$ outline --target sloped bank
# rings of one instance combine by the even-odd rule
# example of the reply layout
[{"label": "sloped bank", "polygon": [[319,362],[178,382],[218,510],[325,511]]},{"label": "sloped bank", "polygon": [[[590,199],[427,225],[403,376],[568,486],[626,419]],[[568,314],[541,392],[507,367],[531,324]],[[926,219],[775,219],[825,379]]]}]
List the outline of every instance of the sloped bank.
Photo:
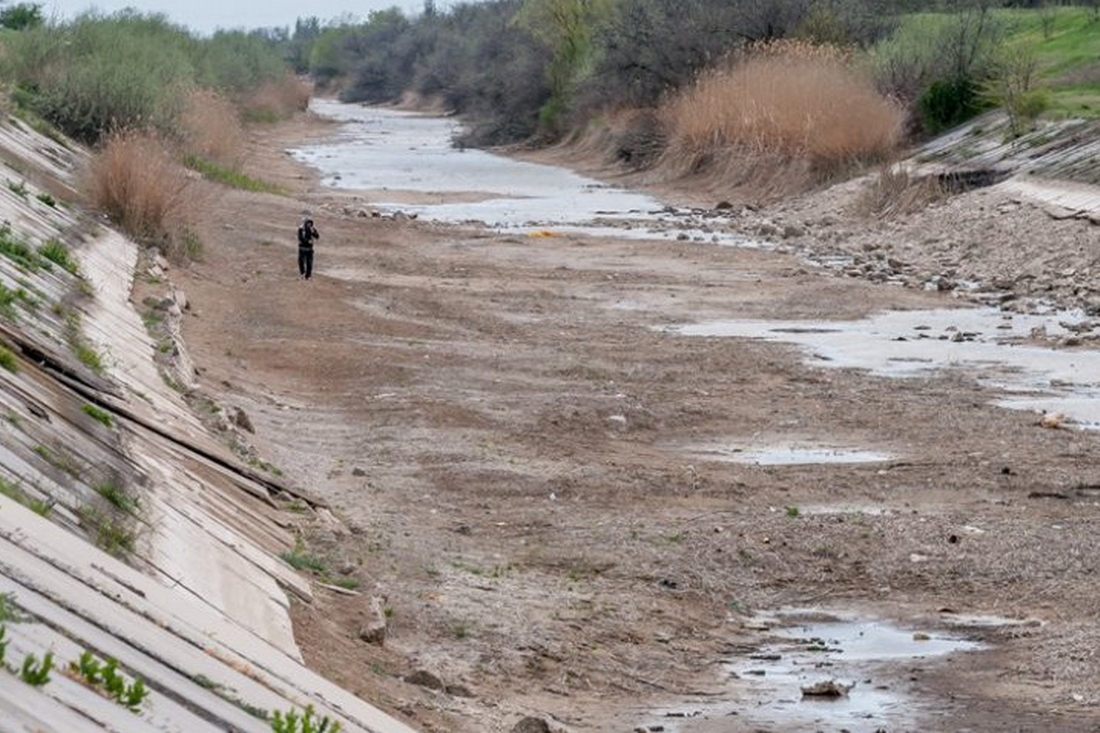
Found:
[{"label": "sloped bank", "polygon": [[[0,191],[0,213],[6,221],[0,266],[2,288],[0,407],[0,610],[6,670],[0,672],[0,731],[271,731],[271,714],[313,708],[317,718],[341,722],[344,731],[408,731],[407,727],[305,668],[289,624],[287,593],[309,599],[310,585],[276,556],[295,542],[280,514],[293,499],[326,515],[326,508],[277,478],[250,467],[207,430],[153,365],[158,349],[130,298],[139,251],[136,245],[50,194],[73,192],[83,153],[47,139],[12,118],[0,126],[0,152],[8,185]],[[130,708],[106,698],[80,659],[115,660],[130,688],[139,677],[149,691]],[[175,308],[186,307],[185,297],[176,297]]]}]

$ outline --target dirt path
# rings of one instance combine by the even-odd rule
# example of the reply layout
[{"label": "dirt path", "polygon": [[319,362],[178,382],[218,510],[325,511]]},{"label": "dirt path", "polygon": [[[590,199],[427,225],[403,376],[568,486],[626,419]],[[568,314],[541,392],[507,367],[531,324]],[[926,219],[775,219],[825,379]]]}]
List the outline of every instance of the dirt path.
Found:
[{"label": "dirt path", "polygon": [[[809,366],[793,347],[727,338],[691,338],[668,333],[663,327],[722,317],[854,318],[879,309],[959,305],[949,294],[884,285],[815,268],[796,255],[698,244],[567,237],[531,238],[371,216],[368,199],[322,189],[282,151],[330,128],[300,121],[256,134],[249,172],[287,187],[286,197],[221,191],[200,231],[207,250],[202,262],[170,274],[193,304],[184,331],[204,391],[247,412],[258,455],[335,507],[347,524],[329,522],[291,505],[287,515],[330,574],[355,577],[361,596],[321,590],[313,607],[295,606],[296,632],[308,661],[336,681],[425,730],[508,731],[526,714],[543,718],[556,730],[784,730],[753,720],[750,700],[740,714],[709,722],[661,717],[664,709],[691,714],[718,700],[736,701],[746,693],[722,663],[748,659],[769,637],[751,619],[778,608],[855,609],[933,633],[946,627],[946,610],[1031,621],[968,634],[991,646],[941,662],[915,660],[875,673],[881,684],[914,697],[915,730],[1095,730],[1100,723],[1095,531],[1100,450],[1096,434],[1040,427],[1037,415],[995,408],[990,394],[962,374],[899,380]],[[891,461],[859,465],[756,466],[724,461],[707,447],[795,443],[850,447],[887,453]],[[293,229],[304,210],[312,212],[321,233],[314,280],[296,280]],[[977,209],[960,209],[969,218],[928,216],[941,238],[981,241]],[[373,596],[382,599],[389,628],[384,648],[359,640]],[[746,228],[820,219],[804,201],[798,210],[746,213]],[[839,217],[820,226],[857,243],[860,224]],[[899,243],[916,222],[890,226]],[[420,669],[427,687],[401,680]]]}]

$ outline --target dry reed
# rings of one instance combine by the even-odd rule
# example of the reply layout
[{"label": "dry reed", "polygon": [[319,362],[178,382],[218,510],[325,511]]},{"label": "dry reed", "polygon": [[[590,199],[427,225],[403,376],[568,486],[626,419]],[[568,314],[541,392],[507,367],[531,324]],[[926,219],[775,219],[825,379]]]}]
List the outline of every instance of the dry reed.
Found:
[{"label": "dry reed", "polygon": [[198,192],[186,170],[175,161],[170,148],[162,138],[149,131],[120,131],[109,136],[90,164],[87,190],[92,203],[133,238],[163,246],[170,245],[174,238],[184,234],[188,215],[199,205]]},{"label": "dry reed", "polygon": [[811,176],[824,179],[855,164],[884,158],[894,149],[902,133],[903,111],[876,91],[870,77],[860,73],[845,50],[796,42],[755,46],[732,59],[729,63],[702,74],[692,87],[665,105],[662,115],[670,137],[666,160],[679,161],[680,167],[694,172],[728,158],[731,152],[740,158],[774,161],[785,160],[806,169]]},{"label": "dry reed", "polygon": [[276,120],[288,117],[295,112],[306,111],[313,90],[308,83],[297,77],[288,74],[280,79],[266,82],[242,101],[241,105],[247,119],[258,120]]},{"label": "dry reed", "polygon": [[906,215],[918,212],[930,205],[947,197],[947,193],[942,183],[934,176],[913,176],[905,166],[894,164],[885,164],[855,203],[855,212],[860,215],[887,218]]},{"label": "dry reed", "polygon": [[237,109],[229,100],[217,93],[209,90],[195,90],[189,95],[180,122],[182,133],[182,145],[186,154],[196,155],[230,169],[238,169],[244,146],[245,138]]}]

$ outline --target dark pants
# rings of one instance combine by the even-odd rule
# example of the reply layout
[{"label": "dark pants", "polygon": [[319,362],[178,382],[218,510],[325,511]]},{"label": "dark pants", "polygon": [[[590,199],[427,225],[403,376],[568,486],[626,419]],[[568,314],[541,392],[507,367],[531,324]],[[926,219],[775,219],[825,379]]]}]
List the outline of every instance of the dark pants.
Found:
[{"label": "dark pants", "polygon": [[298,252],[298,267],[300,275],[307,279],[311,279],[313,263],[313,247],[299,247]]}]

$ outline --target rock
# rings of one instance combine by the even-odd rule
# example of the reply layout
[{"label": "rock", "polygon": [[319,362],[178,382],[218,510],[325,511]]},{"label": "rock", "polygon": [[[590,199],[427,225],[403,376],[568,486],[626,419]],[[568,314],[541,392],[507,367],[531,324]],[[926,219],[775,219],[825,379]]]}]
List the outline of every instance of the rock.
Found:
[{"label": "rock", "polygon": [[1038,422],[1038,425],[1043,428],[1050,429],[1059,429],[1063,427],[1066,421],[1066,416],[1061,413],[1049,413],[1041,416]]},{"label": "rock", "polygon": [[474,696],[473,692],[465,686],[460,684],[453,685],[447,685],[445,691],[452,696],[464,698],[473,698]]},{"label": "rock", "polygon": [[551,729],[546,721],[540,718],[529,716],[519,721],[512,729],[511,733],[550,733]]},{"label": "rock", "polygon": [[445,685],[439,677],[425,670],[418,670],[402,678],[405,682],[428,689],[442,691],[445,689]]},{"label": "rock", "polygon": [[801,688],[803,697],[814,697],[837,698],[847,696],[848,692],[854,687],[854,683],[841,683],[834,680],[828,680],[819,682]]},{"label": "rock", "polygon": [[[387,622],[384,605],[382,599],[377,597],[371,597],[369,607],[369,616],[367,622],[359,632],[359,638],[367,643],[383,647],[387,632]],[[442,682],[433,677],[439,686],[430,689],[442,689]],[[431,676],[429,672],[423,672],[423,674]],[[416,685],[420,682],[411,682]],[[421,673],[417,672],[413,676]],[[407,677],[406,681],[410,681]]]},{"label": "rock", "polygon": [[357,477],[365,477],[367,474],[365,470],[361,468],[357,467],[352,470],[352,476]]},{"label": "rock", "polygon": [[233,408],[232,421],[237,427],[251,434],[255,433],[254,427],[251,422],[250,419],[243,409],[236,407]]}]

